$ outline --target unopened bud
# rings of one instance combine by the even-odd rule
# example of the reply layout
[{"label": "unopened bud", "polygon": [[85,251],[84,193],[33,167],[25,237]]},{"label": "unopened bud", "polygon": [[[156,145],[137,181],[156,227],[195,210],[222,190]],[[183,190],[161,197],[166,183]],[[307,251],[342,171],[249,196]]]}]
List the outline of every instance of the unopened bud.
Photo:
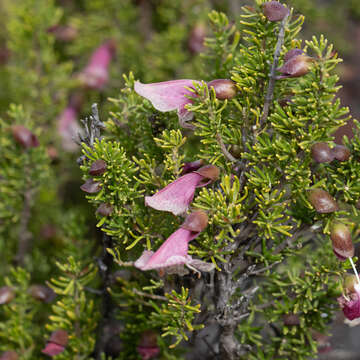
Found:
[{"label": "unopened bud", "polygon": [[347,161],[350,157],[351,154],[349,149],[342,145],[336,145],[332,150],[333,153],[335,158],[339,161]]},{"label": "unopened bud", "polygon": [[54,291],[50,288],[46,286],[42,285],[34,284],[36,285],[31,285],[29,289],[29,293],[34,299],[47,303],[51,302],[55,299],[56,295]]},{"label": "unopened bud", "polygon": [[237,92],[237,89],[235,84],[232,80],[226,79],[216,79],[209,82],[208,85],[209,88],[213,87],[215,91],[216,97],[217,99],[222,100],[228,99],[229,100],[235,97]]},{"label": "unopened bud", "polygon": [[90,175],[95,176],[101,175],[106,171],[107,167],[106,162],[103,160],[96,160],[91,166],[89,172]]},{"label": "unopened bud", "polygon": [[289,14],[289,10],[283,5],[280,3],[276,1],[271,1],[263,4],[263,12],[266,18],[270,21],[279,21],[284,20],[285,16]]},{"label": "unopened bud", "polygon": [[11,287],[7,286],[4,286],[0,288],[0,305],[7,304],[11,302],[14,298],[15,297],[15,293],[13,289]]},{"label": "unopened bud", "polygon": [[77,37],[78,33],[77,29],[71,26],[67,25],[56,25],[49,27],[46,32],[53,34],[56,40],[60,41],[61,42],[70,42],[74,40]]},{"label": "unopened bud", "polygon": [[204,42],[206,34],[206,27],[202,24],[197,24],[192,30],[189,36],[188,43],[188,47],[191,53],[196,54],[197,54],[203,51],[205,47]]},{"label": "unopened bud", "polygon": [[108,203],[103,203],[97,208],[96,213],[102,216],[106,216],[110,215],[113,211],[114,209],[112,205]]},{"label": "unopened bud", "polygon": [[314,59],[306,55],[300,55],[292,57],[286,62],[285,62],[283,66],[277,69],[282,75],[277,77],[278,79],[291,78],[300,77],[307,74],[310,70],[310,64],[315,61],[314,60]]},{"label": "unopened bud", "polygon": [[58,329],[60,330],[55,330],[51,335],[49,341],[62,346],[65,348],[68,342],[68,332],[62,329]]},{"label": "unopened bud", "polygon": [[351,235],[349,228],[345,225],[341,223],[337,223],[333,225],[331,230],[330,237],[331,237],[333,250],[336,256],[342,261],[343,261],[350,257],[354,257],[354,246],[352,242]]},{"label": "unopened bud", "polygon": [[25,127],[21,125],[16,125],[12,126],[12,133],[14,138],[22,147],[26,149],[39,146],[39,142],[36,136],[29,130]]},{"label": "unopened bud", "polygon": [[294,48],[290,50],[284,55],[284,63],[288,62],[290,59],[299,55],[304,55],[304,51],[298,48]]},{"label": "unopened bud", "polygon": [[184,222],[180,227],[193,232],[199,232],[203,231],[206,227],[208,223],[208,218],[207,214],[203,211],[202,210],[198,210],[198,211],[193,212],[189,215],[187,217]]},{"label": "unopened bud", "polygon": [[216,181],[218,178],[220,174],[220,172],[219,168],[214,165],[206,165],[197,170],[196,172],[204,177],[213,181]]},{"label": "unopened bud", "polygon": [[347,295],[355,292],[356,291],[354,285],[358,284],[357,278],[356,275],[352,274],[347,274],[345,275],[344,284],[344,289]]},{"label": "unopened bud", "polygon": [[311,148],[311,153],[313,160],[319,163],[323,163],[330,162],[334,160],[334,154],[328,144],[324,142],[318,142],[320,143],[315,143]]},{"label": "unopened bud", "polygon": [[96,193],[100,191],[101,190],[101,186],[100,182],[96,182],[92,179],[89,179],[79,188],[83,191],[89,193]]},{"label": "unopened bud", "polygon": [[290,326],[296,326],[300,324],[300,321],[299,316],[298,316],[294,314],[287,314],[283,316],[283,321],[285,325]]},{"label": "unopened bud", "polygon": [[331,213],[336,211],[339,209],[338,205],[336,201],[329,193],[324,190],[320,189],[314,189],[309,192],[309,199],[310,203],[314,206],[315,210],[319,213]]},{"label": "unopened bud", "polygon": [[181,174],[182,175],[192,172],[197,170],[204,165],[204,160],[200,159],[192,162],[188,162],[184,163]]}]

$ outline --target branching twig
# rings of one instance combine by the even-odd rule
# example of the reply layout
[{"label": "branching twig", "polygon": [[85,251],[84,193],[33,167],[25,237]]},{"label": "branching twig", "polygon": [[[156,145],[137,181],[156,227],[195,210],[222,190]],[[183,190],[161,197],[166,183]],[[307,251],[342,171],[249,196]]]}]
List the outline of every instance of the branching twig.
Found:
[{"label": "branching twig", "polygon": [[275,79],[276,81],[275,73],[278,66],[278,63],[281,50],[284,41],[285,29],[287,22],[289,14],[287,14],[282,21],[280,27],[277,39],[277,42],[274,54],[273,62],[271,68],[269,76],[269,81],[264,103],[263,112],[262,116],[260,120],[259,129],[261,129],[266,122],[273,97],[275,85]]},{"label": "branching twig", "polygon": [[217,141],[222,151],[222,152],[226,158],[230,161],[235,163],[239,161],[234,157],[231,154],[226,148],[226,147],[221,137],[220,133],[217,133],[216,136]]},{"label": "branching twig", "polygon": [[147,293],[139,290],[135,288],[133,288],[132,291],[136,294],[140,296],[141,296],[153,299],[154,300],[168,301],[168,299],[164,296],[156,295]]}]

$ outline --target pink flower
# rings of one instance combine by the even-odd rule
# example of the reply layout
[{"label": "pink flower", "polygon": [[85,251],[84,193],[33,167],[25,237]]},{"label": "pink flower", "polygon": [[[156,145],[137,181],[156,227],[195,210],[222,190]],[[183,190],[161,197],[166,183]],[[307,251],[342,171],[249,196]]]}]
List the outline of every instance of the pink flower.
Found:
[{"label": "pink flower", "polygon": [[355,319],[360,317],[360,284],[356,283],[358,284],[354,284],[353,289],[354,291],[348,295],[347,296],[343,295],[337,299],[338,302],[343,311],[345,317],[351,320]]},{"label": "pink flower", "polygon": [[79,133],[81,133],[81,128],[77,121],[77,110],[69,105],[60,115],[57,120],[57,124],[58,132],[62,140],[62,145],[65,151],[73,152],[78,149],[78,144],[73,140],[77,138]]},{"label": "pink flower", "polygon": [[195,95],[185,87],[193,88],[195,83],[201,84],[201,82],[199,81],[187,79],[182,79],[156,83],[146,84],[136,81],[135,84],[134,89],[136,93],[150,101],[155,108],[156,109],[162,112],[166,112],[176,110],[178,114],[180,125],[185,128],[193,128],[193,126],[186,123],[192,119],[194,115],[185,108],[185,105],[191,103],[191,100],[185,96],[188,95]]},{"label": "pink flower", "polygon": [[108,81],[108,68],[115,51],[115,45],[114,41],[110,40],[102,45],[94,51],[88,64],[84,70],[79,74],[79,79],[83,84],[89,88],[99,90],[103,88]]},{"label": "pink flower", "polygon": [[145,250],[142,255],[134,264],[134,266],[142,270],[160,269],[166,267],[192,263],[192,258],[188,254],[188,243],[199,235],[206,227],[208,222],[208,218],[205,212],[200,210],[194,212],[189,215],[179,229],[172,234],[160,247],[156,252]]},{"label": "pink flower", "polygon": [[137,347],[137,350],[143,360],[147,360],[151,359],[155,357],[160,353],[160,349],[157,342],[157,333],[151,330],[145,330],[141,335],[139,343]]},{"label": "pink flower", "polygon": [[200,168],[199,170],[186,174],[169,184],[164,188],[152,196],[145,196],[145,205],[149,206],[157,210],[172,212],[175,216],[181,214],[187,211],[189,205],[192,201],[197,187],[204,186],[217,179],[219,175],[219,169],[213,165],[208,165]]},{"label": "pink flower", "polygon": [[42,352],[43,353],[50,356],[55,356],[63,352],[68,342],[68,334],[65,330],[59,329],[60,330],[56,330],[52,333],[50,338]]}]

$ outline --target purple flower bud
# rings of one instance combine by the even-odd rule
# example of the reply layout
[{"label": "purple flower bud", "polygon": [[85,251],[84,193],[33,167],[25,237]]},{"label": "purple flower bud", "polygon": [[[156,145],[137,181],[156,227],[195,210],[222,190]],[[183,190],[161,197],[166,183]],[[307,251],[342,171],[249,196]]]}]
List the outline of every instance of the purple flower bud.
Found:
[{"label": "purple flower bud", "polygon": [[96,193],[100,191],[101,189],[101,184],[100,182],[96,182],[92,179],[89,179],[79,188],[83,191],[92,194],[92,193]]},{"label": "purple flower bud", "polygon": [[162,112],[177,110],[180,126],[187,128],[194,128],[191,124],[186,123],[192,119],[194,115],[185,109],[185,105],[191,103],[191,100],[184,95],[195,95],[185,87],[193,88],[193,82],[200,83],[199,81],[186,79],[175,80],[163,82],[147,84],[143,84],[137,80],[135,83],[134,89],[136,93],[150,101],[154,107],[156,109]]},{"label": "purple flower bud", "polygon": [[93,176],[98,176],[103,174],[104,173],[105,173],[107,166],[105,161],[100,159],[98,160],[97,160],[93,163],[92,164],[89,171],[89,174]]},{"label": "purple flower bud", "polygon": [[192,212],[189,216],[187,216],[184,222],[181,226],[181,228],[194,232],[202,232],[206,227],[208,223],[208,218],[207,214],[203,211],[201,210],[200,210]]},{"label": "purple flower bud", "polygon": [[294,56],[290,58],[287,62],[285,62],[283,66],[277,69],[282,75],[278,76],[277,79],[281,79],[290,78],[300,77],[307,74],[310,70],[310,65],[314,60],[314,59],[306,55],[297,55],[299,56]]},{"label": "purple flower bud", "polygon": [[113,211],[114,209],[112,205],[108,203],[103,203],[97,208],[96,213],[102,216],[106,216],[110,215]]},{"label": "purple flower bud", "polygon": [[284,20],[285,16],[289,14],[289,10],[283,5],[280,3],[276,1],[271,1],[263,4],[263,11],[266,18],[270,21],[279,21]]},{"label": "purple flower bud", "polygon": [[79,79],[87,88],[101,90],[105,85],[108,81],[108,69],[110,62],[114,55],[115,51],[115,42],[111,40],[96,49],[92,55],[90,60],[88,64],[84,70],[79,74]]},{"label": "purple flower bud", "polygon": [[219,174],[219,170],[215,165],[207,165],[194,172],[186,174],[169,184],[152,196],[145,196],[145,205],[149,206],[157,210],[171,212],[175,215],[185,213],[193,199],[197,187],[204,186],[218,178]]},{"label": "purple flower bud", "polygon": [[29,130],[25,127],[21,125],[16,125],[12,126],[12,133],[14,138],[22,147],[26,149],[39,146],[39,142],[36,136]]},{"label": "purple flower bud", "polygon": [[196,54],[201,53],[204,49],[205,47],[204,42],[206,34],[206,27],[202,24],[197,24],[192,30],[189,37],[188,42],[188,47],[190,52],[194,54]]},{"label": "purple flower bud", "polygon": [[36,285],[31,285],[29,289],[29,294],[35,299],[46,303],[50,303],[51,302],[55,299],[56,295],[54,291],[49,287],[42,285],[34,284]]},{"label": "purple flower bud", "polygon": [[299,55],[303,55],[305,54],[302,49],[296,48],[294,48],[290,50],[284,55],[284,63],[288,62],[290,59]]},{"label": "purple flower bud", "polygon": [[197,160],[192,162],[183,163],[185,164],[183,165],[181,175],[185,175],[186,174],[197,170],[204,165],[204,160],[200,159],[201,160]]},{"label": "purple flower bud", "polygon": [[332,150],[333,153],[336,160],[337,159],[339,161],[346,161],[349,159],[351,154],[349,149],[342,145],[336,145]]},{"label": "purple flower bud", "polygon": [[235,97],[237,92],[237,89],[235,84],[236,83],[231,80],[227,79],[217,79],[210,81],[208,84],[209,90],[212,86],[214,88],[217,100],[218,99],[223,100],[227,99],[229,100]]},{"label": "purple flower bud", "polygon": [[319,163],[323,163],[330,162],[334,160],[334,156],[333,152],[326,142],[320,142],[319,143],[315,143],[311,148],[311,153],[313,160]]},{"label": "purple flower bud", "polygon": [[0,305],[7,304],[11,302],[14,298],[15,297],[15,293],[13,289],[11,287],[7,286],[4,286],[0,288]]},{"label": "purple flower bud", "polygon": [[342,261],[343,261],[350,257],[354,257],[354,246],[352,242],[351,235],[349,228],[345,225],[341,223],[337,223],[332,226],[330,236],[332,243],[333,250],[336,256]]},{"label": "purple flower bud", "polygon": [[78,33],[77,29],[71,26],[67,25],[56,25],[49,27],[46,32],[53,34],[56,40],[60,41],[61,42],[70,42],[74,40],[77,37]]},{"label": "purple flower bud", "polygon": [[327,192],[321,189],[315,189],[310,191],[309,195],[309,199],[310,203],[314,206],[315,210],[319,213],[331,213],[337,211],[339,208],[337,203],[335,199]]}]

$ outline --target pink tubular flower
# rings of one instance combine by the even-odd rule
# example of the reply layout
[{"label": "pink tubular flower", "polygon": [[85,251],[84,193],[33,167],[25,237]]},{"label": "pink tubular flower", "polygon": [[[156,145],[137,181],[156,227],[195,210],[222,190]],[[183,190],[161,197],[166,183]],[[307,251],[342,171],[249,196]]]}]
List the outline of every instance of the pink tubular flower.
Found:
[{"label": "pink tubular flower", "polygon": [[351,320],[355,319],[360,317],[360,284],[356,283],[353,287],[355,291],[346,296],[344,295],[343,295],[337,299],[338,302],[344,313],[345,317]]},{"label": "pink tubular flower", "polygon": [[110,40],[105,43],[95,50],[91,57],[90,61],[86,67],[79,75],[79,79],[86,87],[99,90],[103,88],[108,81],[108,68],[115,51],[115,44],[113,40]]},{"label": "pink tubular flower", "polygon": [[147,84],[144,84],[138,81],[135,82],[134,89],[136,93],[150,101],[155,108],[156,109],[162,112],[166,112],[176,110],[178,114],[180,125],[185,128],[189,128],[193,129],[193,126],[186,123],[193,119],[193,114],[185,109],[185,105],[191,103],[191,100],[184,95],[195,95],[185,87],[193,88],[195,83],[201,84],[201,82],[199,81],[187,79],[182,79],[180,80],[175,80],[163,82]]},{"label": "pink tubular flower", "polygon": [[160,269],[166,267],[192,263],[192,258],[188,254],[188,243],[199,235],[206,227],[208,222],[208,218],[205,212],[200,210],[194,212],[189,215],[179,229],[172,234],[160,247],[156,252],[145,250],[139,259],[133,264],[138,268],[142,270]]},{"label": "pink tubular flower", "polygon": [[62,139],[62,145],[65,151],[73,152],[77,150],[78,146],[74,140],[82,130],[77,122],[77,110],[69,105],[60,115],[57,120],[58,133]]},{"label": "pink tubular flower", "polygon": [[197,187],[204,186],[217,179],[219,175],[219,169],[213,165],[208,165],[200,168],[199,170],[186,174],[169,184],[164,188],[152,196],[145,196],[145,205],[149,206],[157,210],[172,212],[175,216],[181,214],[187,211],[189,205],[192,201]]},{"label": "pink tubular flower", "polygon": [[145,330],[141,335],[139,343],[137,347],[137,350],[143,360],[147,360],[151,359],[155,357],[160,353],[160,349],[157,342],[157,333],[151,330]]}]

